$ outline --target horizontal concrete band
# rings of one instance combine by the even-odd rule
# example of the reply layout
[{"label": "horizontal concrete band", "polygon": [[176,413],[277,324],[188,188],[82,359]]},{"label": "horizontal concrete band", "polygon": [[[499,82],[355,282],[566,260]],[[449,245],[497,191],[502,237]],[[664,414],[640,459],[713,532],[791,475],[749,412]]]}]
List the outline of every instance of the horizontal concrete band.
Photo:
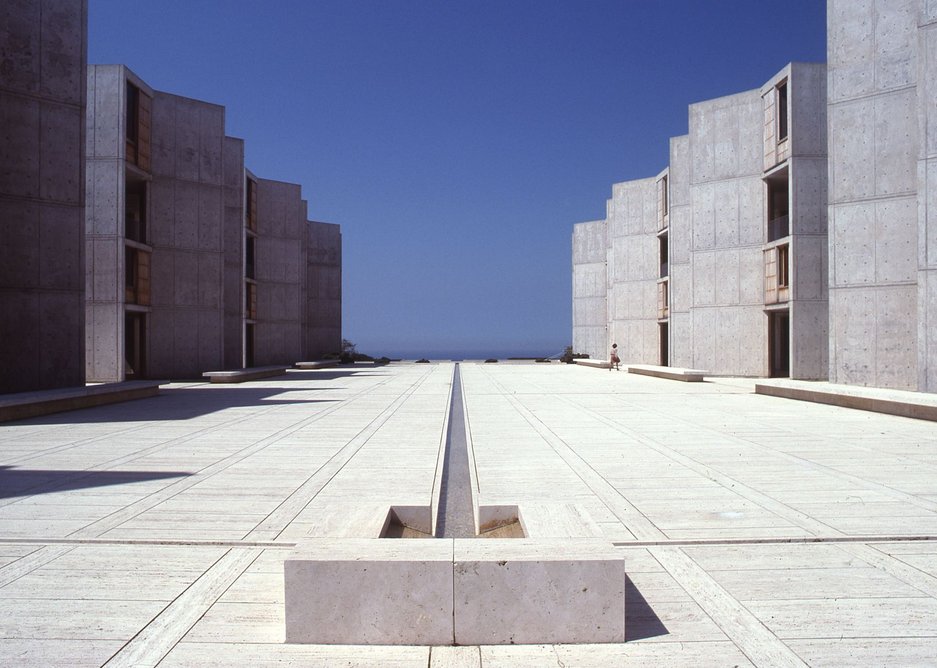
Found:
[{"label": "horizontal concrete band", "polygon": [[755,393],[760,394],[791,399],[807,401],[919,419],[937,421],[937,397],[914,392],[845,386],[820,382],[781,380],[772,380],[755,383]]},{"label": "horizontal concrete band", "polygon": [[652,376],[661,378],[686,382],[702,382],[705,375],[709,372],[702,370],[650,365],[631,365],[626,368],[629,373]]},{"label": "horizontal concrete band", "polygon": [[237,383],[264,378],[282,375],[286,373],[287,366],[268,366],[266,367],[254,367],[236,370],[224,371],[214,371],[204,372],[203,376],[209,378],[211,383]]},{"label": "horizontal concrete band", "polygon": [[284,563],[286,641],[290,643],[413,645],[466,645],[623,642],[625,638],[625,569],[622,554],[606,540],[530,539],[403,539],[317,539],[301,545]]},{"label": "horizontal concrete band", "polygon": [[121,402],[155,396],[158,392],[161,381],[129,381],[125,382],[101,384],[80,387],[12,394],[0,397],[0,422],[36,417],[61,412]]}]

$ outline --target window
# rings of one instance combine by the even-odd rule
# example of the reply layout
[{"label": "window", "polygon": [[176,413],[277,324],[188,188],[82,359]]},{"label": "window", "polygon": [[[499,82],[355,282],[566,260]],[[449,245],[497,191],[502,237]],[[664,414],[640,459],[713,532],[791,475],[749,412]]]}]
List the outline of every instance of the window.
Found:
[{"label": "window", "polygon": [[777,259],[778,265],[777,269],[778,283],[779,288],[789,288],[789,246],[786,244],[777,247]]},{"label": "window", "polygon": [[256,284],[250,283],[245,283],[245,315],[248,320],[252,320],[256,319],[256,304],[257,300],[256,295]]},{"label": "window", "polygon": [[255,237],[248,235],[246,239],[246,278],[255,279]]},{"label": "window", "polygon": [[788,138],[788,96],[787,79],[776,87],[777,142],[780,143]]},{"label": "window", "polygon": [[132,181],[128,180],[126,185],[125,208],[125,234],[126,238],[142,243],[146,243],[146,181]]},{"label": "window", "polygon": [[248,178],[245,185],[246,195],[246,212],[245,210],[247,228],[253,231],[257,230],[257,182]]},{"label": "window", "polygon": [[658,237],[659,245],[659,278],[666,278],[669,274],[669,264],[668,260],[669,256],[669,251],[668,234],[662,234]]},{"label": "window", "polygon": [[126,137],[126,157],[127,161],[146,171],[150,171],[150,119],[152,102],[150,96],[128,81],[126,87],[126,111],[125,115]]},{"label": "window", "polygon": [[772,242],[787,236],[790,232],[789,215],[789,205],[790,199],[788,189],[788,177],[786,169],[780,173],[773,175],[766,180],[768,217],[767,241]]},{"label": "window", "polygon": [[150,305],[150,253],[127,247],[125,251],[125,302],[130,304],[145,305]]}]

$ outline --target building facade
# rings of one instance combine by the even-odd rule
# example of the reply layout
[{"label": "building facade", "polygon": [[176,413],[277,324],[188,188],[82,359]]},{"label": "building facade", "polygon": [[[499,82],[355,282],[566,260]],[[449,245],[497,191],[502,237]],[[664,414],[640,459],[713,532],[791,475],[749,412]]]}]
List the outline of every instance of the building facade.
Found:
[{"label": "building facade", "polygon": [[625,362],[703,368],[714,374],[748,376],[779,375],[814,379],[826,376],[825,325],[817,327],[817,312],[826,310],[826,283],[822,260],[826,247],[825,180],[825,67],[795,63],[785,68],[760,89],[690,105],[688,135],[670,140],[670,165],[655,177],[613,185],[605,221],[576,226],[574,233],[574,274],[599,271],[594,256],[584,257],[578,248],[593,247],[605,236],[606,308],[589,284],[574,278],[574,351],[605,359],[611,343],[617,343]]},{"label": "building facade", "polygon": [[4,247],[0,273],[0,393],[32,391],[84,384],[84,163],[85,69],[86,63],[87,1],[51,2],[44,0],[24,0],[0,11],[0,238]]},{"label": "building facade", "polygon": [[[151,89],[123,65],[96,65],[88,68],[88,163],[87,379],[93,381],[119,381],[134,378],[198,378],[204,371],[289,363],[340,350],[340,288],[337,296],[339,307],[320,315],[316,337],[308,335],[307,244],[317,224],[309,224],[300,186],[257,178],[244,167],[244,141],[225,135],[224,107]],[[341,254],[339,233],[330,247],[334,273],[340,282]]]},{"label": "building facade", "polygon": [[[636,325],[652,316],[644,295],[629,294],[630,305],[616,302],[615,267],[645,253],[647,231],[616,245],[616,229],[622,226],[617,205],[603,222],[574,227],[573,344],[575,351],[606,358],[610,337],[636,337],[639,341],[618,346],[631,355],[627,361],[703,368],[714,374],[790,377],[905,390],[937,392],[937,82],[937,10],[921,0],[873,0],[863,3],[828,0],[828,65],[791,64],[759,89],[690,106],[689,135],[671,140],[669,166],[658,178],[659,222],[658,349],[655,357],[647,340],[650,328]],[[606,231],[607,304],[602,337],[601,297],[579,276],[597,272],[596,253],[586,256],[580,249],[594,243]],[[619,192],[636,187],[639,182],[613,186],[613,202]],[[625,225],[643,229],[643,214]]]}]

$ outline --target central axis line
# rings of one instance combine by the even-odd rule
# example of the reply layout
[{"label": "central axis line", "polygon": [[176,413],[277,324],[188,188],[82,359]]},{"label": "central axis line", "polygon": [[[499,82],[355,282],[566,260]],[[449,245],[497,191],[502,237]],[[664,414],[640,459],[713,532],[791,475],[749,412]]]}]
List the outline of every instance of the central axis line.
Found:
[{"label": "central axis line", "polygon": [[464,402],[462,393],[459,364],[456,362],[453,377],[451,404],[441,485],[439,495],[439,509],[435,536],[439,538],[472,538],[476,536],[465,422]]}]

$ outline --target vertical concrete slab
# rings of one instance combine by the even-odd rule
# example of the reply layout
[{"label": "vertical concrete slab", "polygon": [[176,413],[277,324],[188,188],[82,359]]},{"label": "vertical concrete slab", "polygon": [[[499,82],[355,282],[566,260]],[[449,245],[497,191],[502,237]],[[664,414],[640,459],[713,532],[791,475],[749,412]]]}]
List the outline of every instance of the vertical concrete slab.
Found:
[{"label": "vertical concrete slab", "polygon": [[342,325],[341,314],[342,276],[341,265],[342,253],[341,230],[338,225],[310,221],[306,226],[307,235],[306,244],[305,318],[304,333],[305,359],[322,359],[325,355],[341,352]]},{"label": "vertical concrete slab", "polygon": [[85,145],[87,1],[50,2],[23,0],[0,11],[0,33],[3,37],[3,73],[0,82],[0,232],[3,238],[4,266],[0,273],[0,301],[3,317],[0,353],[0,394],[81,385],[85,381],[84,268]]}]

